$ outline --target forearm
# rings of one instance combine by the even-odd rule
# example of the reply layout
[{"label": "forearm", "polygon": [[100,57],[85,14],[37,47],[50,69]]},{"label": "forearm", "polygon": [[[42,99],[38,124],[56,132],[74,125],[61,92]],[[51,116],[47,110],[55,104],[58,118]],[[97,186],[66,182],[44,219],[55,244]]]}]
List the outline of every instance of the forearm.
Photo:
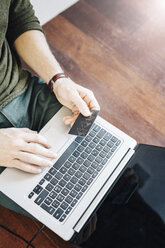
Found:
[{"label": "forearm", "polygon": [[57,73],[63,72],[63,71],[59,64],[50,50],[44,35],[41,31],[35,30],[31,30],[24,33],[16,39],[15,43],[14,44],[16,50],[18,54],[27,64],[29,66],[45,81],[48,83],[51,78]]}]

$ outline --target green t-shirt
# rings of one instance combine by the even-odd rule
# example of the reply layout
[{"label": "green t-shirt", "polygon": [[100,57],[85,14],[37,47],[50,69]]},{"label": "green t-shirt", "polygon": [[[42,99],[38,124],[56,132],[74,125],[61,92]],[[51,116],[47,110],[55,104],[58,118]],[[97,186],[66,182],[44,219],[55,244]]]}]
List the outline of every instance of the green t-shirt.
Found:
[{"label": "green t-shirt", "polygon": [[33,8],[29,1],[30,0],[1,0],[0,3],[0,110],[8,103],[13,99],[25,91],[27,87],[28,82],[31,76],[29,72],[26,71],[21,68],[21,64],[19,58],[14,49],[13,45],[15,40],[22,34],[26,31],[31,30],[38,30],[42,31],[42,29],[37,18],[35,17]]}]

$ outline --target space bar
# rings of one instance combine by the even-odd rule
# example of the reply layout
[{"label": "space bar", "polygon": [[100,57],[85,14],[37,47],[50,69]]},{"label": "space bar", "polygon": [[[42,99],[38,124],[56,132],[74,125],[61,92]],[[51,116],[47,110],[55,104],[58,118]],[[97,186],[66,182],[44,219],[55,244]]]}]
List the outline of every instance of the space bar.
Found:
[{"label": "space bar", "polygon": [[78,143],[74,142],[71,143],[71,144],[61,156],[54,165],[53,167],[57,169],[58,170],[64,163],[71,154],[75,149],[78,145]]}]

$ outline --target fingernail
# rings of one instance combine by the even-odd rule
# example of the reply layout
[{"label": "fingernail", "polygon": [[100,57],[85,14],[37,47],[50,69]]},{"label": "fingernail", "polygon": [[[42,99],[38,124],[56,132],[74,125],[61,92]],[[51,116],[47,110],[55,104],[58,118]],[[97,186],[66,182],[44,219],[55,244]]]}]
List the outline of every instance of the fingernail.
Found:
[{"label": "fingernail", "polygon": [[37,173],[41,173],[42,171],[40,168],[35,170]]}]

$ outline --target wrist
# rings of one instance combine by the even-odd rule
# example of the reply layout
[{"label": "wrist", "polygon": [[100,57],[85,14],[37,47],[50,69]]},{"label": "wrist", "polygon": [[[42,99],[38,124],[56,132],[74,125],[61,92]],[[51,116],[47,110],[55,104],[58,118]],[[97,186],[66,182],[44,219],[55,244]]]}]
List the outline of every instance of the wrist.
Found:
[{"label": "wrist", "polygon": [[51,92],[53,92],[53,89],[54,85],[58,79],[64,78],[68,78],[68,77],[65,73],[61,72],[62,73],[58,73],[53,76],[48,83],[48,86]]}]

